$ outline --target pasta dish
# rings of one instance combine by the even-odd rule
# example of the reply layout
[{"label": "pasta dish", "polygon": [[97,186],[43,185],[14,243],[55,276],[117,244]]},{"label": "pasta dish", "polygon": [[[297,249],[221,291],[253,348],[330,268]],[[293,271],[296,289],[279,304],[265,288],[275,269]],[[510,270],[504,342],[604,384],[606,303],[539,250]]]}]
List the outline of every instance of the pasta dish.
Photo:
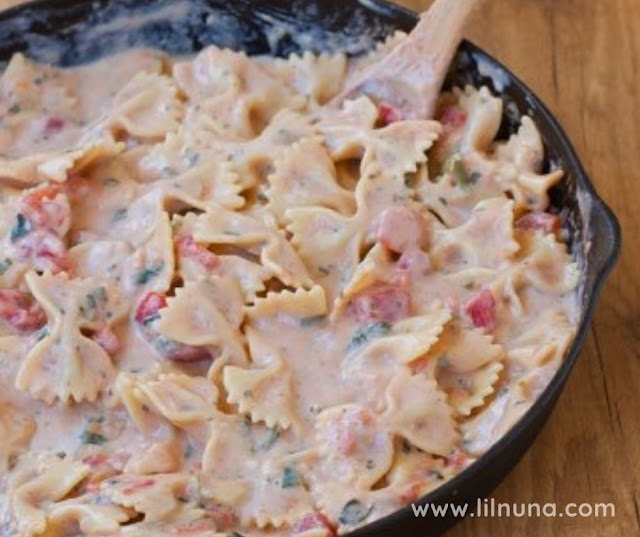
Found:
[{"label": "pasta dish", "polygon": [[543,170],[544,148],[534,121],[524,115],[519,130],[507,140],[496,140],[504,103],[487,88],[456,88],[439,95],[434,119],[406,118],[391,104],[358,94],[336,106],[326,105],[369,65],[405,37],[397,36],[365,58],[306,54],[285,59],[263,58],[208,46],[193,58],[172,59],[156,51],[135,49],[67,70],[38,64],[16,53],[0,80],[0,536],[11,536],[328,536],[349,531],[412,503],[474,462],[524,414],[551,379],[575,333],[579,271],[566,246],[558,215],[549,212],[549,189],[562,179],[562,170]]}]

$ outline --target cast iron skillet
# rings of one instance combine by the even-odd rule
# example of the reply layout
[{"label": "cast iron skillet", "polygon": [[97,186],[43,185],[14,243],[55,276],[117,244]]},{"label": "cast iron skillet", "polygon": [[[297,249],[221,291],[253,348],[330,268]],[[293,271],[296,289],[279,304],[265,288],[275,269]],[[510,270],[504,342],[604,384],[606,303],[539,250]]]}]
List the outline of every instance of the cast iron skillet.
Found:
[{"label": "cast iron skillet", "polygon": [[[415,14],[380,0],[190,0],[41,0],[0,13],[0,69],[14,52],[20,51],[37,60],[64,66],[77,65],[132,46],[156,47],[172,54],[192,53],[209,44],[245,51],[250,54],[269,54],[283,56],[304,50],[323,51],[343,50],[352,55],[362,54],[395,30],[409,31],[417,20]],[[504,138],[514,131],[522,114],[531,115],[541,132],[547,152],[546,167],[564,169],[567,177],[552,193],[553,210],[561,214],[570,236],[570,248],[581,264],[584,276],[580,291],[583,311],[577,336],[565,360],[544,392],[526,415],[478,461],[455,478],[421,499],[420,504],[470,503],[471,512],[478,498],[488,495],[520,459],[535,438],[551,412],[582,347],[598,294],[618,255],[621,237],[617,220],[595,191],[567,137],[548,110],[526,86],[494,59],[469,42],[463,42],[446,81],[448,86],[470,83],[477,86],[485,84],[501,95],[507,104],[500,134]],[[427,537],[438,535],[455,522],[452,518],[415,518],[409,506],[349,534],[355,536],[419,535]],[[488,66],[494,74],[493,79],[485,76]]]}]

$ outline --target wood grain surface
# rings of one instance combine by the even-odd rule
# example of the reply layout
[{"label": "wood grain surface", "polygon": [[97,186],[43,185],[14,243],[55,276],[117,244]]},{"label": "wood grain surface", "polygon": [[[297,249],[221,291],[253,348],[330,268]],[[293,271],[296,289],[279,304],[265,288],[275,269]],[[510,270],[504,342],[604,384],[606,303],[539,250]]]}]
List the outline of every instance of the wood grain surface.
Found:
[{"label": "wood grain surface", "polygon": [[[487,0],[471,23],[467,36],[511,68],[548,104],[568,133],[601,195],[621,220],[625,242],[621,258],[602,294],[585,348],[551,419],[524,459],[494,493],[495,502],[526,503],[557,503],[559,511],[570,503],[615,503],[615,517],[563,518],[467,518],[450,531],[446,537],[640,537],[640,299],[640,212],[637,205],[640,193],[640,0]],[[396,0],[400,4],[418,11],[428,8],[431,0]],[[0,0],[0,9],[20,2],[15,0]]]}]

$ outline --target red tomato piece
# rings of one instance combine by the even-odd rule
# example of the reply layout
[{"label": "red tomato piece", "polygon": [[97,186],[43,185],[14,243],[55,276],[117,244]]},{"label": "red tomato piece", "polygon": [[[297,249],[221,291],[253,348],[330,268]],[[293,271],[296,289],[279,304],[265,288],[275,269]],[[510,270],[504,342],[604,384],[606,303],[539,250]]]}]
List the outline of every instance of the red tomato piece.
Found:
[{"label": "red tomato piece", "polygon": [[365,290],[351,300],[349,306],[349,310],[356,318],[360,322],[382,321],[391,322],[407,317],[410,309],[410,296],[407,290],[403,286],[392,284],[376,284]]},{"label": "red tomato piece", "polygon": [[238,523],[238,518],[233,509],[230,507],[220,504],[207,504],[204,508],[208,515],[215,523],[215,529],[218,531],[227,531],[233,529]]},{"label": "red tomato piece", "polygon": [[378,105],[378,115],[379,119],[383,126],[386,126],[395,122],[399,121],[403,119],[401,115],[397,110],[387,103],[381,101]]},{"label": "red tomato piece", "polygon": [[46,325],[47,319],[45,312],[30,294],[11,289],[2,289],[0,292],[0,318],[4,319],[13,329],[19,332],[32,332]]},{"label": "red tomato piece", "polygon": [[64,197],[58,198],[59,195],[65,196],[63,192],[63,187],[58,184],[48,184],[37,188],[25,194],[20,201],[20,210],[26,218],[36,226],[53,231],[59,235],[66,233],[70,220],[70,208]]},{"label": "red tomato piece", "polygon": [[467,122],[467,114],[465,110],[455,105],[451,105],[444,108],[437,117],[437,120],[443,125],[445,132],[450,132],[460,128]]},{"label": "red tomato piece", "polygon": [[144,323],[147,322],[158,314],[159,310],[167,306],[166,295],[155,292],[149,292],[141,301],[139,304],[135,314],[135,320],[140,323]]},{"label": "red tomato piece", "polygon": [[205,247],[195,242],[194,237],[190,234],[185,233],[179,235],[176,239],[176,246],[179,254],[185,257],[194,259],[203,265],[207,270],[214,270],[218,265],[219,260],[217,255],[210,251]]},{"label": "red tomato piece", "polygon": [[492,331],[495,329],[495,313],[496,303],[492,293],[487,289],[483,289],[471,297],[466,303],[464,307],[465,311],[469,316],[475,327],[482,328]]},{"label": "red tomato piece", "polygon": [[122,488],[122,495],[130,495],[152,486],[155,484],[155,479],[151,478],[144,478],[132,482],[128,485]]},{"label": "red tomato piece", "polygon": [[541,231],[546,234],[554,233],[560,230],[561,226],[561,219],[556,215],[545,212],[531,212],[517,219],[515,225],[516,229],[523,230],[528,230]]},{"label": "red tomato piece", "polygon": [[294,534],[299,534],[314,529],[325,529],[327,537],[333,537],[337,535],[337,529],[324,514],[318,511],[314,511],[309,513],[308,513],[294,523],[292,530],[293,530]]},{"label": "red tomato piece", "polygon": [[47,120],[45,124],[45,131],[50,134],[60,131],[64,127],[66,123],[65,119],[58,116],[50,116]]}]

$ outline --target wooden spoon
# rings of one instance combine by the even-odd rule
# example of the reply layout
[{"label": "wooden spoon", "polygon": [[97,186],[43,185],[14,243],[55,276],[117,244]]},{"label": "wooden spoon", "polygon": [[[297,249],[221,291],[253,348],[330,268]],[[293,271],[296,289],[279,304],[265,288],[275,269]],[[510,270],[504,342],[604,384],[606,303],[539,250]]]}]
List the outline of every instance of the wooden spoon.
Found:
[{"label": "wooden spoon", "polygon": [[427,12],[421,14],[419,22],[409,35],[389,52],[385,57],[368,67],[354,83],[331,101],[331,105],[340,106],[343,101],[367,94],[374,102],[388,106],[402,119],[431,119],[447,71],[462,38],[463,29],[471,11],[478,4],[478,0],[436,0]]}]

